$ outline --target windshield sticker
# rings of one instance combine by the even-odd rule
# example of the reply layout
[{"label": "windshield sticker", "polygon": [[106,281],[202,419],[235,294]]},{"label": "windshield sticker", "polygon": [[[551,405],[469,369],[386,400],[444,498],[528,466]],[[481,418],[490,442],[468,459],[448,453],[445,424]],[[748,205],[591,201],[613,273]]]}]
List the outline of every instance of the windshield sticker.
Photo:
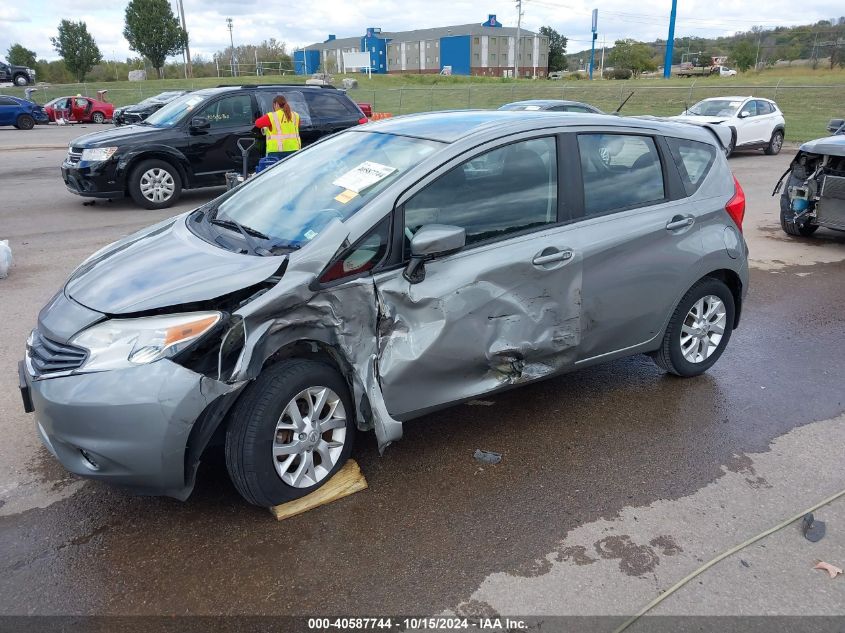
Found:
[{"label": "windshield sticker", "polygon": [[396,171],[396,168],[369,161],[365,161],[336,179],[332,184],[358,194],[367,188],[375,184],[384,179]]},{"label": "windshield sticker", "polygon": [[194,96],[186,101],[187,110],[192,110],[198,103],[202,102],[203,98],[199,96]]},{"label": "windshield sticker", "polygon": [[315,237],[316,237],[317,233],[313,230],[310,229],[304,233],[304,237],[310,241],[311,240]]},{"label": "windshield sticker", "polygon": [[339,203],[346,204],[359,194],[354,191],[348,189],[337,195],[334,199]]}]

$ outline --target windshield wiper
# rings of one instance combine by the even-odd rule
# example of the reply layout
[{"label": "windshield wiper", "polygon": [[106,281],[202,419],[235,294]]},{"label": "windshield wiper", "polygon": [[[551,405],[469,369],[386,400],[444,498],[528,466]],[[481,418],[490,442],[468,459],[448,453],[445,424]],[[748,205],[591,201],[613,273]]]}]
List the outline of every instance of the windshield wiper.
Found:
[{"label": "windshield wiper", "polygon": [[240,232],[252,252],[257,255],[264,256],[272,254],[269,250],[259,245],[254,241],[253,236],[263,240],[271,239],[263,233],[253,228],[244,226],[230,218],[213,218],[208,221],[212,224]]}]

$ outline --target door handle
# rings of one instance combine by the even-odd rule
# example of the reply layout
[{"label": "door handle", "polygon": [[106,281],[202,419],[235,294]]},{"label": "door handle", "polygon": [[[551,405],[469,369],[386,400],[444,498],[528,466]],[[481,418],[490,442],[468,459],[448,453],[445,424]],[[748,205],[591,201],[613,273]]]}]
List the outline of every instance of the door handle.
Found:
[{"label": "door handle", "polygon": [[573,254],[571,250],[564,250],[562,251],[558,251],[546,254],[539,254],[534,257],[532,261],[533,265],[543,265],[562,261],[566,261],[572,258]]},{"label": "door handle", "polygon": [[666,229],[671,231],[688,227],[693,225],[694,221],[694,218],[690,216],[686,217],[676,216],[666,224]]}]

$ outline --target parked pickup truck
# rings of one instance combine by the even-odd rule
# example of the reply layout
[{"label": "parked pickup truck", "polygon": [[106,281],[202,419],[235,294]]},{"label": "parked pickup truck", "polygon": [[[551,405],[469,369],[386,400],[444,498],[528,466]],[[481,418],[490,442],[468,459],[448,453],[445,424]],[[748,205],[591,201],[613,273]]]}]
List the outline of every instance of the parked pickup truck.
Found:
[{"label": "parked pickup truck", "polygon": [[13,65],[0,61],[0,83],[11,82],[19,86],[24,86],[35,83],[36,74],[34,70],[23,66]]}]

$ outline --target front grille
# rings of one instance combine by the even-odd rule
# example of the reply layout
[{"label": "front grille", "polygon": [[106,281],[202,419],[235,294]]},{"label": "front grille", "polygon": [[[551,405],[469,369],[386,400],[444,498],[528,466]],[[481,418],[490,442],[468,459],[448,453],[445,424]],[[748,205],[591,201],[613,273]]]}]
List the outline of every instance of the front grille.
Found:
[{"label": "front grille", "polygon": [[123,118],[126,123],[136,123],[141,121],[142,119],[141,115],[136,113],[127,112],[123,114]]},{"label": "front grille", "polygon": [[37,376],[75,370],[82,366],[87,357],[87,350],[67,344],[58,343],[42,335],[38,330],[34,330],[27,342],[27,352],[32,368]]},{"label": "front grille", "polygon": [[82,148],[73,147],[69,147],[67,158],[68,163],[73,164],[77,164],[81,161],[82,153],[83,152]]},{"label": "front grille", "polygon": [[819,200],[816,207],[818,223],[824,226],[837,229],[845,229],[845,177],[832,176],[828,174],[824,177]]}]

